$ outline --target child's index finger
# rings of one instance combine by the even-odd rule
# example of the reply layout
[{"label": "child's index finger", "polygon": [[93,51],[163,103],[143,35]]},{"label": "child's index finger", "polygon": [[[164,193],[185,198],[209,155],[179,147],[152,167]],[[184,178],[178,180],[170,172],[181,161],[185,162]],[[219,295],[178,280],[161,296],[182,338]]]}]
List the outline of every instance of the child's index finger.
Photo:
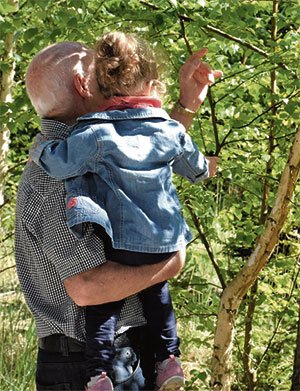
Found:
[{"label": "child's index finger", "polygon": [[193,53],[192,58],[203,58],[208,52],[208,48],[204,48],[200,49],[197,51]]}]

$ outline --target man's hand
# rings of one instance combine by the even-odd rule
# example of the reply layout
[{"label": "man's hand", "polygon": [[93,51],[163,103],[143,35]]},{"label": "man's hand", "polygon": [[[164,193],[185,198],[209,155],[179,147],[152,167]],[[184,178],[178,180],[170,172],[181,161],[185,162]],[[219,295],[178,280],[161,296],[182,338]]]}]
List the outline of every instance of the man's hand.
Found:
[{"label": "man's hand", "polygon": [[212,177],[216,175],[218,163],[219,163],[220,158],[216,156],[206,156],[206,160],[208,161],[209,177]]},{"label": "man's hand", "polygon": [[193,111],[197,111],[205,99],[209,86],[215,82],[215,79],[221,77],[223,73],[219,70],[212,70],[210,66],[206,63],[201,61],[201,58],[207,54],[208,50],[206,47],[196,52],[188,58],[184,65],[181,68],[179,73],[180,91],[180,96],[179,100],[182,106]]}]

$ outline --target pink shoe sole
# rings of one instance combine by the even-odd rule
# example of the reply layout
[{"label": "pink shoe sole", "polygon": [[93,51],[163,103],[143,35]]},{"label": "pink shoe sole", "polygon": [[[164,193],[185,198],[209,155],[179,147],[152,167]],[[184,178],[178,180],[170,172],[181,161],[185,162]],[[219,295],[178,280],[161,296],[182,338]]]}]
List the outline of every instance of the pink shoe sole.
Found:
[{"label": "pink shoe sole", "polygon": [[175,376],[168,378],[161,386],[158,390],[159,391],[179,391],[183,390],[184,382],[184,378],[180,376]]},{"label": "pink shoe sole", "polygon": [[96,376],[92,378],[91,379],[86,388],[86,391],[113,391],[113,385],[109,377],[107,375],[106,377],[106,372],[102,372],[100,376]]}]

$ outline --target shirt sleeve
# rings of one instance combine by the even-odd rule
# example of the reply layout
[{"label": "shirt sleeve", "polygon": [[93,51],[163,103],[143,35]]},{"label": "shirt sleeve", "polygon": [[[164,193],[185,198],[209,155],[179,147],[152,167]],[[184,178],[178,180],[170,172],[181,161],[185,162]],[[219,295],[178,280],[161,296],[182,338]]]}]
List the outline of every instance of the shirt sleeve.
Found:
[{"label": "shirt sleeve", "polygon": [[91,127],[89,125],[75,130],[66,140],[54,140],[46,141],[40,133],[36,138],[33,146],[30,151],[30,158],[37,164],[45,170],[47,174],[56,179],[61,180],[85,174],[87,171],[91,172],[95,172],[95,158],[98,148],[97,139]]},{"label": "shirt sleeve", "polygon": [[66,240],[63,245],[61,238],[57,237],[56,233],[52,233],[48,231],[49,236],[53,236],[54,241],[51,246],[48,245],[52,242],[49,240],[44,244],[44,248],[47,252],[49,258],[55,263],[55,267],[60,276],[63,281],[68,278],[99,266],[105,263],[106,261],[103,242],[100,237],[96,236],[91,223],[86,223],[86,228],[83,237],[79,239],[69,232],[66,226],[65,232],[67,237],[65,237]]},{"label": "shirt sleeve", "polygon": [[[31,238],[29,238],[31,251],[31,255],[38,265],[44,264],[46,265],[51,263],[57,274],[59,274],[61,281],[96,267],[106,262],[103,240],[96,234],[91,223],[86,223],[84,233],[80,239],[74,236],[68,227],[65,217],[65,204],[64,200],[65,196],[64,187],[62,183],[58,183],[53,180],[49,184],[49,191],[47,196],[42,198],[38,191],[32,190],[27,201],[26,210],[22,219],[27,231]],[[36,240],[37,245],[34,244]]]},{"label": "shirt sleeve", "polygon": [[205,157],[199,150],[197,146],[193,141],[189,135],[185,133],[180,133],[180,142],[182,146],[182,153],[175,158],[172,165],[173,171],[182,176],[188,179],[191,183],[195,183],[201,180],[208,178],[209,174],[208,163]]}]

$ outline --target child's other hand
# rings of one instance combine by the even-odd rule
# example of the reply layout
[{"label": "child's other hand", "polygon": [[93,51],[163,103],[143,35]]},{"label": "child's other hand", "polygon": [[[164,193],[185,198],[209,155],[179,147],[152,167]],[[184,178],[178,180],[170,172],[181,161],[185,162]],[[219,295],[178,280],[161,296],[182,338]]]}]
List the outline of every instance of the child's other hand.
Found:
[{"label": "child's other hand", "polygon": [[215,79],[222,76],[223,72],[219,70],[212,70],[210,66],[206,63],[200,60],[207,54],[208,50],[207,47],[199,50],[189,57],[181,68],[179,73],[180,89],[180,96],[179,100],[182,106],[196,112],[205,99],[209,86],[215,82]]},{"label": "child's other hand", "polygon": [[209,177],[212,177],[216,175],[218,163],[219,163],[220,158],[216,156],[206,156],[206,160],[208,161]]},{"label": "child's other hand", "polygon": [[223,73],[222,71],[218,70],[213,71],[210,65],[205,62],[199,61],[198,67],[195,71],[193,76],[195,80],[199,83],[203,85],[210,85],[214,83],[216,78],[221,77]]}]

